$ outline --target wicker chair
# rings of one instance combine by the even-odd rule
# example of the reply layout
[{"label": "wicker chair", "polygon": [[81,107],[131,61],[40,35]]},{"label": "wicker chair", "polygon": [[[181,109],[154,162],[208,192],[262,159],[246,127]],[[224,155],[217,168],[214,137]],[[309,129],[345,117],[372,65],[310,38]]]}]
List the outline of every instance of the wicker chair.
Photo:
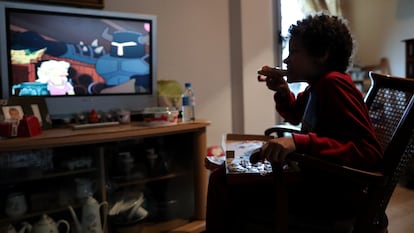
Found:
[{"label": "wicker chair", "polygon": [[[352,168],[338,165],[312,157],[296,153],[288,156],[288,160],[298,162],[301,167],[305,166],[308,168],[321,170],[332,176],[336,176],[365,185],[368,197],[359,214],[345,223],[342,220],[340,229],[344,232],[361,233],[382,233],[387,232],[388,221],[385,211],[393,192],[411,157],[414,152],[414,80],[410,79],[395,77],[388,75],[370,72],[371,86],[365,98],[377,137],[384,149],[383,168],[380,172],[376,173],[359,170]],[[274,181],[276,188],[276,212],[275,231],[279,233],[294,232],[326,232],[333,233],[331,225],[325,227],[315,223],[306,225],[306,229],[298,223],[289,223],[288,215],[287,192],[285,184],[289,175],[283,170],[279,164],[273,164]],[[266,130],[265,135],[282,135],[286,128],[276,126]],[[295,132],[292,128],[289,132]]]}]

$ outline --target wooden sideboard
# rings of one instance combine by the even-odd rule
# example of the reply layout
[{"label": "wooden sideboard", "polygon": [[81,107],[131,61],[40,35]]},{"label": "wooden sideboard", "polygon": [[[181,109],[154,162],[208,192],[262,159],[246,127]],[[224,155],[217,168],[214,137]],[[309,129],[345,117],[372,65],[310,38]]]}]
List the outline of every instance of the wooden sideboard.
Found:
[{"label": "wooden sideboard", "polygon": [[[146,127],[135,123],[98,128],[72,130],[71,128],[61,128],[44,130],[41,135],[28,138],[6,138],[0,139],[0,164],[4,172],[0,172],[1,198],[0,209],[0,226],[11,224],[16,226],[23,221],[36,221],[44,212],[56,220],[64,218],[71,220],[65,205],[40,206],[35,209],[34,205],[40,203],[32,203],[48,193],[37,194],[37,199],[30,197],[35,192],[46,190],[57,192],[45,199],[58,195],[59,189],[65,181],[72,180],[78,176],[92,177],[97,185],[96,192],[94,196],[99,202],[106,201],[111,204],[111,186],[126,190],[135,186],[144,186],[148,183],[161,181],[165,182],[182,177],[191,177],[192,182],[183,185],[183,193],[191,193],[190,198],[184,197],[193,201],[190,207],[192,214],[186,219],[170,217],[153,221],[144,221],[136,226],[141,227],[141,232],[157,232],[178,229],[182,232],[198,232],[204,228],[208,175],[204,165],[204,156],[206,152],[206,129],[209,124],[208,121],[198,120],[191,123],[179,123],[175,125]],[[114,160],[116,153],[126,148],[130,150],[135,158],[135,164],[145,168],[145,164],[138,164],[144,156],[141,152],[150,147],[155,147],[155,150],[162,149],[175,163],[175,168],[160,174],[125,178],[121,179],[113,172],[117,169]],[[31,170],[26,167],[22,169],[18,167],[7,168],[9,159],[4,159],[15,154],[46,150],[53,156],[51,168],[45,172],[41,169]],[[4,210],[6,205],[7,193],[13,192],[13,188],[25,194],[29,207],[26,213],[18,217],[9,217]],[[85,154],[91,157],[93,162],[91,167],[72,170],[62,167],[61,163],[71,157],[79,156],[79,154]],[[164,148],[157,148],[159,141],[162,141]],[[170,187],[166,192],[175,191]],[[188,163],[187,167],[180,163]],[[79,211],[81,205],[77,205]],[[124,230],[119,232],[129,232]]]}]

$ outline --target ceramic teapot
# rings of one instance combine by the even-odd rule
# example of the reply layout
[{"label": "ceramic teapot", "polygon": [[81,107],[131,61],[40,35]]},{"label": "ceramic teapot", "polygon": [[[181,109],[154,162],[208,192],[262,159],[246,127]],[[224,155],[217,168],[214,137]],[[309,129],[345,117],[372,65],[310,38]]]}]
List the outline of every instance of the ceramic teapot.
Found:
[{"label": "ceramic teapot", "polygon": [[66,233],[69,233],[70,229],[70,227],[69,223],[65,220],[59,220],[56,222],[51,218],[45,214],[43,214],[40,220],[34,224],[32,225],[27,222],[22,223],[24,224],[22,228],[20,229],[18,233],[23,233],[27,231],[27,232],[32,233],[59,233],[58,228],[60,224],[62,224],[66,225]]},{"label": "ceramic teapot", "polygon": [[[74,220],[77,232],[78,233],[104,233],[103,229],[106,225],[106,213],[104,216],[103,226],[101,223],[100,208],[103,207],[108,208],[108,203],[106,202],[98,203],[96,199],[91,196],[89,196],[85,202],[82,207],[82,222],[80,222],[73,208],[69,205],[69,209],[72,216]],[[105,214],[107,210],[106,208]]]}]

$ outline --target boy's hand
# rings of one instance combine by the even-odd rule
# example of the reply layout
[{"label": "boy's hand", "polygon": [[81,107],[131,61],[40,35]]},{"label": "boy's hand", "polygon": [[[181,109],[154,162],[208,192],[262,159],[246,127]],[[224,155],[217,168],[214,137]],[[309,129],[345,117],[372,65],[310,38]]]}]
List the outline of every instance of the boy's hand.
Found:
[{"label": "boy's hand", "polygon": [[262,152],[263,156],[261,156],[265,158],[270,162],[282,162],[285,160],[287,155],[295,151],[296,147],[294,141],[292,137],[280,137],[282,138],[277,138],[269,140],[262,148]]},{"label": "boy's hand", "polygon": [[296,149],[293,138],[289,137],[281,137],[279,138],[271,139],[260,148],[259,148],[252,152],[251,156],[250,157],[250,162],[254,164],[260,161],[261,162],[265,160],[266,159],[270,162],[283,162],[286,158],[287,155],[295,151]]},{"label": "boy's hand", "polygon": [[278,91],[285,90],[289,88],[287,83],[285,79],[283,77],[287,75],[287,71],[285,70],[280,69],[267,66],[263,66],[261,70],[258,71],[258,74],[261,75],[266,76],[266,78],[260,77],[259,76],[259,81],[266,81],[266,84],[269,89],[274,91]]}]

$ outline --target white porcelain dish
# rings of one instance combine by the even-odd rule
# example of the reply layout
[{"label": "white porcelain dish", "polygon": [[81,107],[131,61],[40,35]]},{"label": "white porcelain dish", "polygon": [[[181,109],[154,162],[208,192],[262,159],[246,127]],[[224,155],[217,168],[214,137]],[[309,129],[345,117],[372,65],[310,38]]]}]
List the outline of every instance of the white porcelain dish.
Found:
[{"label": "white porcelain dish", "polygon": [[136,114],[139,122],[143,125],[148,126],[169,125],[177,124],[178,123],[178,119],[179,111],[174,108],[168,107],[151,107],[149,108],[145,108],[143,111]]}]

